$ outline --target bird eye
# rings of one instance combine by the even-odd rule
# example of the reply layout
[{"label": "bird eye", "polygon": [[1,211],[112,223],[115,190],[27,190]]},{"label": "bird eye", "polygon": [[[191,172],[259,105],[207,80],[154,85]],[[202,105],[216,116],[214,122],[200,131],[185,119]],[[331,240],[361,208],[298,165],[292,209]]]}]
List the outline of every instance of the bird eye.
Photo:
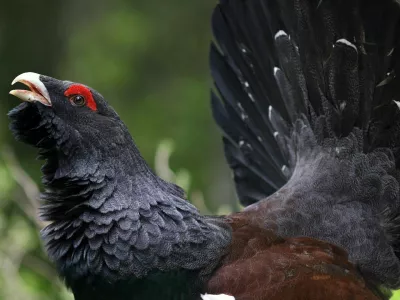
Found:
[{"label": "bird eye", "polygon": [[84,106],[86,104],[86,100],[84,96],[80,95],[74,95],[69,98],[69,99],[74,106]]}]

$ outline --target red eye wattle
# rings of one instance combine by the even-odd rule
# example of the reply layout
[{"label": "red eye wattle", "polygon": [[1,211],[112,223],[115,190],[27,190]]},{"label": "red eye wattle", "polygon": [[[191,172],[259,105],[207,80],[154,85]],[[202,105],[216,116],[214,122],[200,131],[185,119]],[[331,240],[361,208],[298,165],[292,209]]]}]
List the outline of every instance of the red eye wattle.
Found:
[{"label": "red eye wattle", "polygon": [[[66,97],[70,97],[71,101],[77,106],[81,106],[85,105],[94,111],[97,111],[97,105],[89,88],[79,84],[73,84],[66,90],[64,94]],[[79,96],[83,98],[83,103],[79,97]],[[79,100],[78,104],[76,102]]]}]

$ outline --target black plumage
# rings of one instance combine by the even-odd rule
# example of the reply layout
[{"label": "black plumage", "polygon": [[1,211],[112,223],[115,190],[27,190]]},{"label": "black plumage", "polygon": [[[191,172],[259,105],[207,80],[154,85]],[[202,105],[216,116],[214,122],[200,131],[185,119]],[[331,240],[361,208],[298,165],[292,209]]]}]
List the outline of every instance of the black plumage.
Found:
[{"label": "black plumage", "polygon": [[[270,223],[284,236],[310,236],[335,243],[349,250],[351,261],[357,261],[363,271],[377,282],[385,282],[393,287],[399,285],[400,265],[396,257],[399,250],[397,246],[399,205],[399,183],[398,161],[400,112],[396,100],[399,96],[399,80],[396,75],[399,67],[399,4],[394,1],[262,1],[230,1],[221,1],[213,16],[213,30],[219,44],[211,46],[211,68],[216,87],[212,102],[215,119],[226,135],[223,139],[227,160],[233,170],[237,191],[243,205],[248,205],[268,197],[280,188],[280,192],[265,201],[273,201],[279,197],[283,203],[276,212],[270,212],[274,217]],[[392,218],[384,216],[387,210],[391,210]]]},{"label": "black plumage", "polygon": [[[74,292],[76,299],[126,299],[126,295],[135,294],[135,299],[152,299],[150,295],[164,296],[167,300],[169,294],[176,290],[175,286],[167,287],[157,287],[157,282],[174,282],[178,278],[188,278],[188,288],[182,292],[182,299],[189,298],[200,282],[201,270],[207,272],[217,264],[230,240],[230,230],[220,219],[201,216],[195,207],[186,201],[182,189],[157,177],[142,158],[125,126],[114,111],[95,90],[91,90],[97,105],[96,113],[85,107],[75,107],[66,102],[64,93],[73,83],[40,76],[50,95],[52,105],[51,110],[40,103],[23,103],[10,112],[11,128],[18,139],[41,148],[40,154],[46,161],[42,169],[45,190],[42,194],[41,218],[52,223],[41,231],[49,258],[56,263],[58,270],[68,285]],[[180,293],[184,283],[177,283]]]},{"label": "black plumage", "polygon": [[[11,128],[17,139],[40,148],[40,156],[47,161],[42,169],[44,188],[41,216],[52,223],[42,231],[47,252],[77,299],[199,299],[200,293],[229,294],[238,300],[257,299],[387,299],[381,288],[400,288],[399,234],[400,197],[399,193],[400,121],[399,73],[400,5],[394,0],[221,0],[211,19],[216,40],[210,47],[210,67],[215,84],[211,101],[214,118],[222,130],[225,155],[232,169],[239,199],[246,207],[242,212],[223,217],[203,217],[185,198],[182,189],[158,178],[145,163],[123,122],[98,92],[83,85],[30,73],[16,77],[31,87],[30,98],[20,91],[11,92],[29,103],[22,104],[10,112]],[[72,90],[87,101],[85,106],[75,103]]]}]

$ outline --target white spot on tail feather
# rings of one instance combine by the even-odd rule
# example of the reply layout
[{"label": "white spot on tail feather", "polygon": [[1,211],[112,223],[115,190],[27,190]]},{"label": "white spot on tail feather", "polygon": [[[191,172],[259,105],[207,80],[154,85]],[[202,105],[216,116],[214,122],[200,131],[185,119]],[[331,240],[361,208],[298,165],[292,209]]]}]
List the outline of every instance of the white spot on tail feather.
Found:
[{"label": "white spot on tail feather", "polygon": [[287,36],[287,33],[285,31],[281,30],[280,30],[276,33],[275,38],[276,39],[277,39],[282,36]]},{"label": "white spot on tail feather", "polygon": [[357,51],[358,51],[357,47],[352,43],[345,39],[340,39],[336,41],[336,43],[340,43],[348,46],[351,47]]},{"label": "white spot on tail feather", "polygon": [[269,120],[272,120],[272,106],[269,106],[269,109],[268,114]]},{"label": "white spot on tail feather", "polygon": [[248,95],[251,101],[255,103],[255,101],[254,96],[250,93],[248,93]]},{"label": "white spot on tail feather", "polygon": [[276,76],[277,72],[280,71],[280,68],[276,67],[274,67],[274,76]]},{"label": "white spot on tail feather", "polygon": [[204,300],[235,300],[235,297],[223,294],[216,295],[208,294],[204,294],[206,295],[201,295],[201,298]]},{"label": "white spot on tail feather", "polygon": [[247,119],[248,117],[245,112],[245,110],[244,110],[242,105],[240,105],[242,104],[238,102],[238,106],[241,112],[241,118],[243,121]]},{"label": "white spot on tail feather", "polygon": [[275,138],[276,138],[279,134],[276,130],[273,134]]},{"label": "white spot on tail feather", "polygon": [[244,85],[247,89],[250,85],[249,82],[245,81],[244,84]]},{"label": "white spot on tail feather", "polygon": [[400,110],[400,101],[393,100],[393,101],[398,107]]}]

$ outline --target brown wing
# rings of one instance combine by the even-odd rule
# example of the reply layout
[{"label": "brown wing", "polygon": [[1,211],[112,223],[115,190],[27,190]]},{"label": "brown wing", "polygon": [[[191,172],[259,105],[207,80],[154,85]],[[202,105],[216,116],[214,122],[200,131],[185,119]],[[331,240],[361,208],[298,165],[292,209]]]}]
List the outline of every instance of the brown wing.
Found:
[{"label": "brown wing", "polygon": [[348,260],[347,253],[340,248],[325,242],[310,238],[281,238],[277,236],[270,230],[263,229],[258,226],[246,224],[246,218],[239,217],[243,214],[237,214],[229,219],[233,229],[233,242],[229,253],[222,262],[222,266],[214,273],[207,286],[207,292],[214,294],[226,294],[235,296],[235,300],[251,300],[300,299],[327,300],[332,299],[373,300],[380,299],[370,291],[356,269]]}]

